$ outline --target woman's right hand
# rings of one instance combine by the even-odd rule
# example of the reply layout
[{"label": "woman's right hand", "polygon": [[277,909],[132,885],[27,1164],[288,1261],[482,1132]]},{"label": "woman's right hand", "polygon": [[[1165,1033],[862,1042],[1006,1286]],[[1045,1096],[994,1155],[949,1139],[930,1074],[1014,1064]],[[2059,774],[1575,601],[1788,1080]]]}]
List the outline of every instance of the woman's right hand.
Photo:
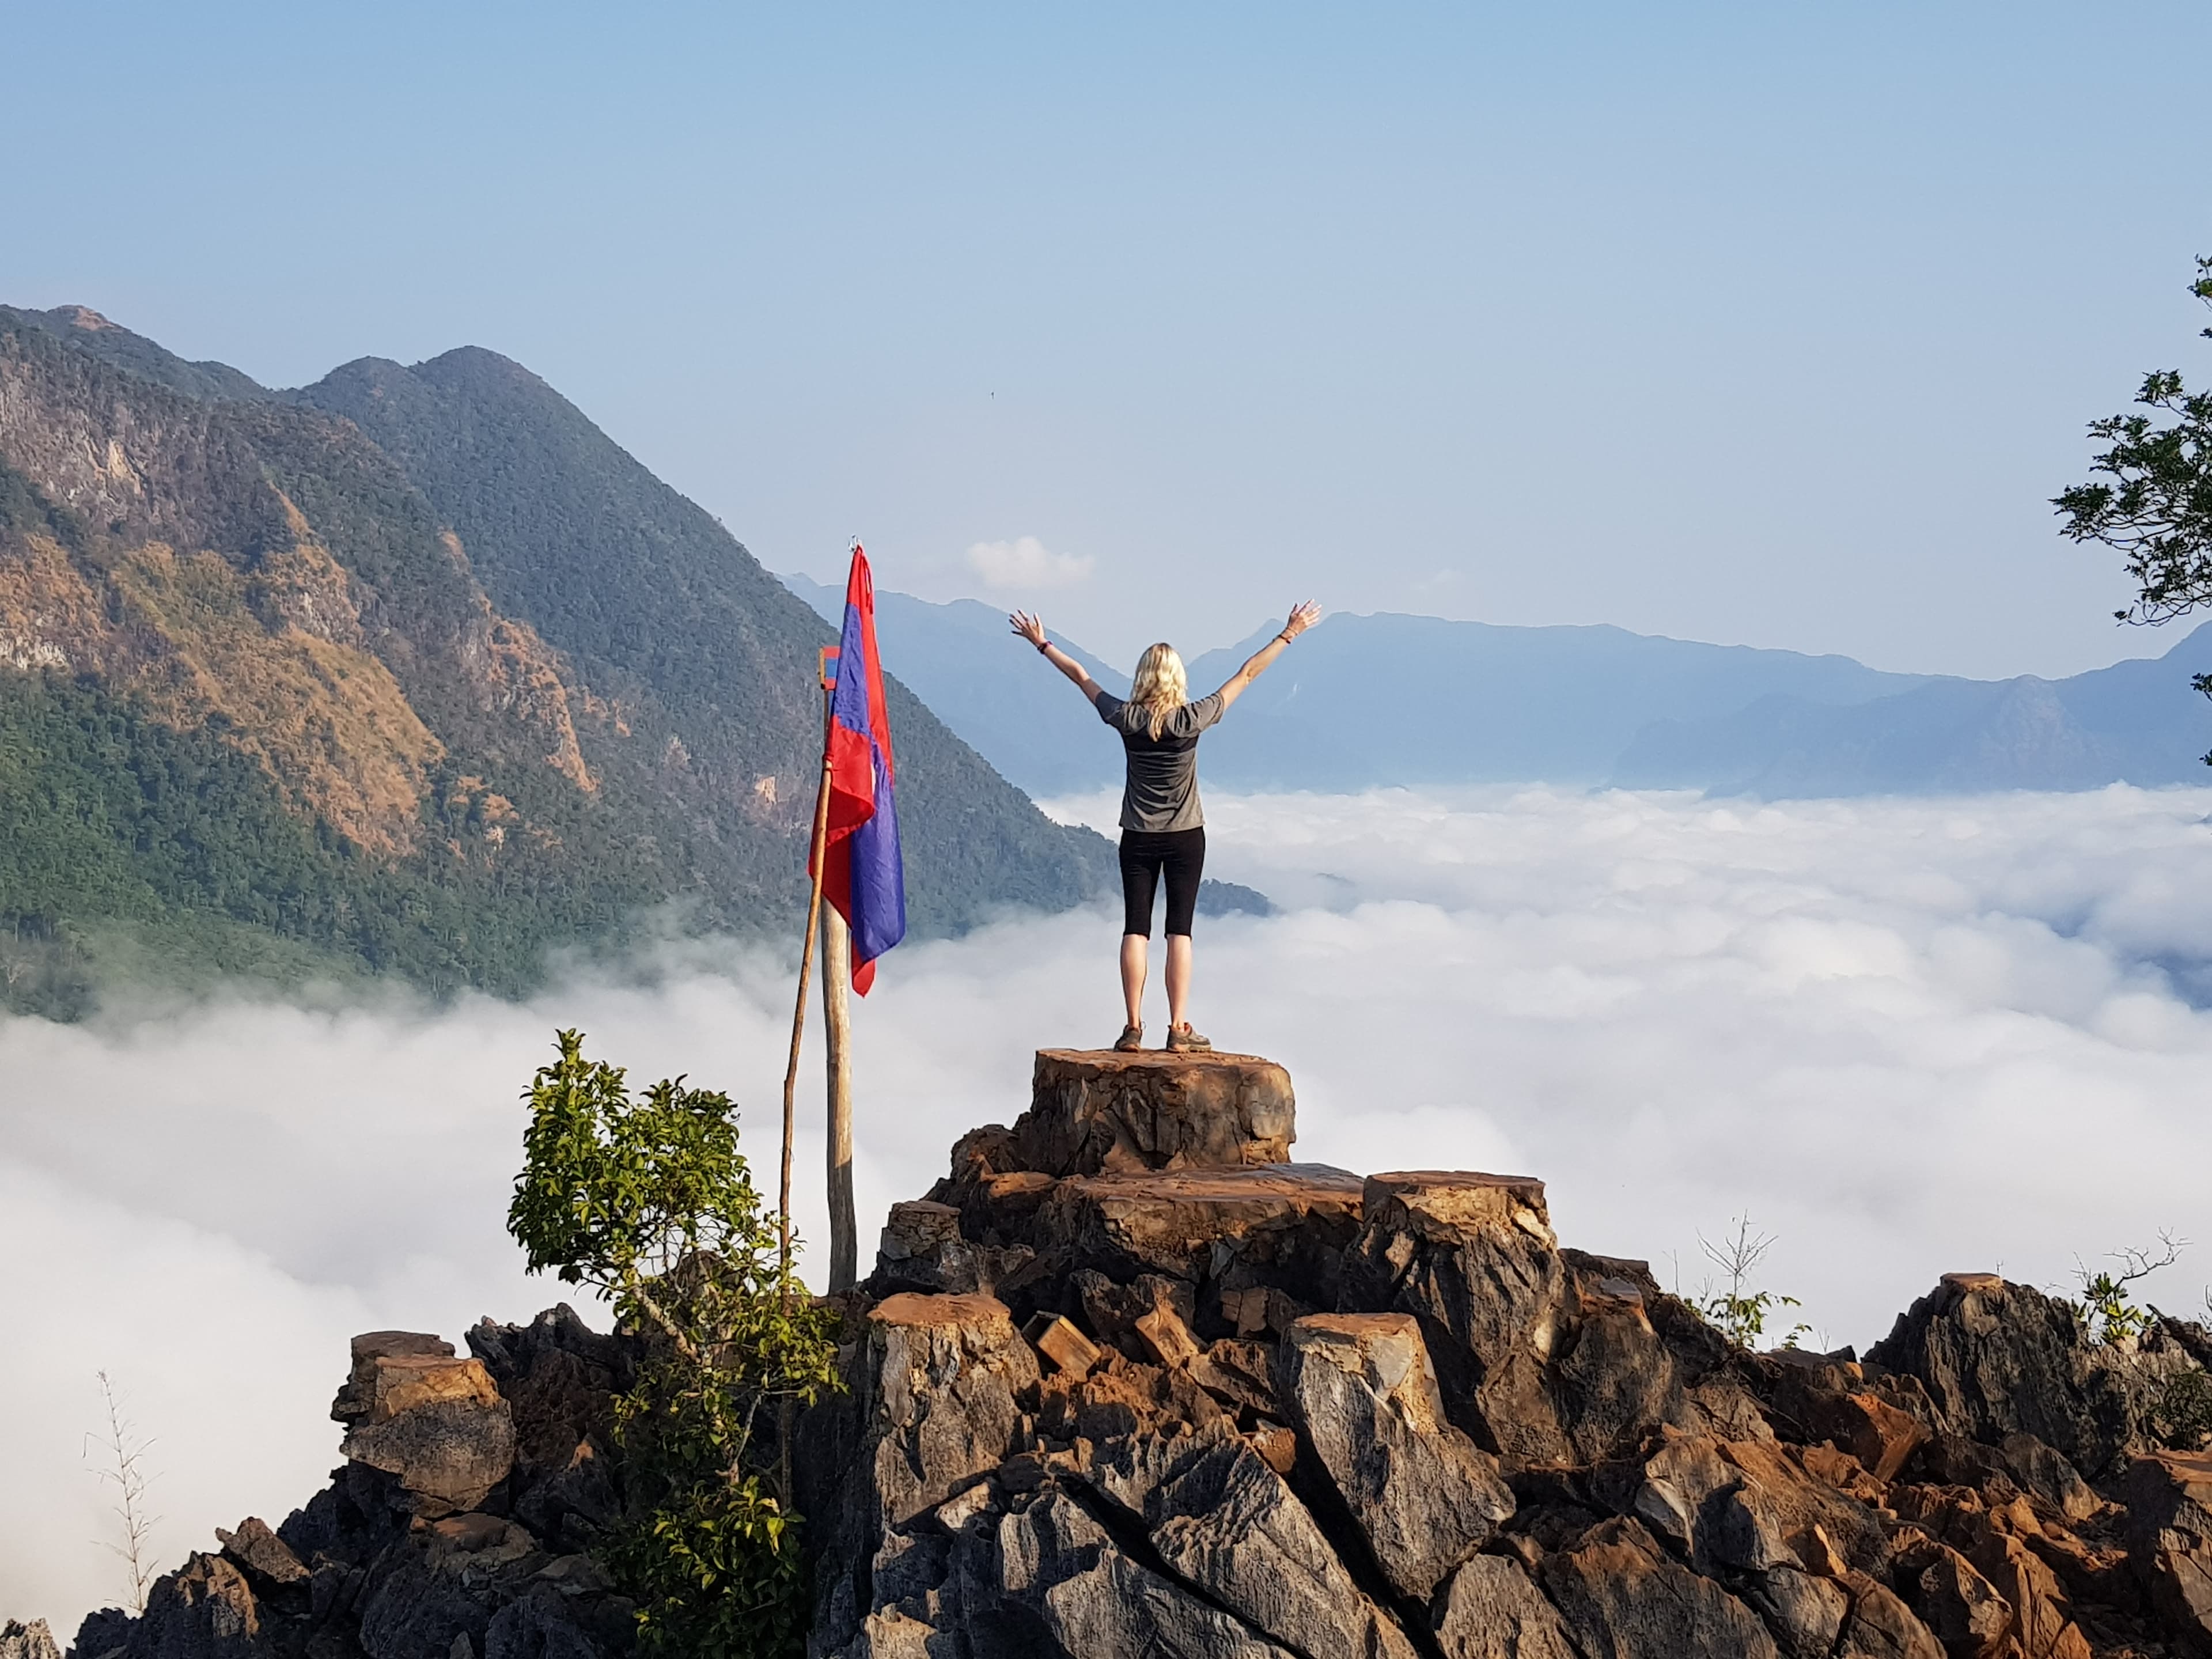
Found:
[{"label": "woman's right hand", "polygon": [[1048,641],[1044,627],[1038,617],[1017,611],[1008,617],[1013,633],[1026,640],[1033,647],[1042,650]]},{"label": "woman's right hand", "polygon": [[1322,607],[1316,602],[1309,600],[1292,606],[1282,633],[1286,641],[1293,640],[1316,623],[1322,616]]}]

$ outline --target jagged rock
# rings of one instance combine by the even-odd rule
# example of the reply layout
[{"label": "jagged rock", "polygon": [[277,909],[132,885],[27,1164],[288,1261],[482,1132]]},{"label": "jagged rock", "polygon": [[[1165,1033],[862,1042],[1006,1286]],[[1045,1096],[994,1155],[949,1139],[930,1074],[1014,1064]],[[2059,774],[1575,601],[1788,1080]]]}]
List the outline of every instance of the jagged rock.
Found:
[{"label": "jagged rock", "polygon": [[573,1550],[589,1547],[614,1519],[621,1502],[611,1472],[612,1397],[630,1387],[634,1359],[623,1339],[592,1332],[565,1303],[540,1315],[528,1326],[499,1326],[484,1320],[466,1334],[471,1353],[484,1364],[512,1413],[516,1438],[514,1516],[549,1544]]},{"label": "jagged rock", "polygon": [[1291,1326],[1281,1350],[1284,1404],[1364,1533],[1384,1574],[1400,1595],[1425,1603],[1439,1582],[1480,1547],[1514,1510],[1513,1500],[1492,1459],[1445,1419],[1435,1376],[1416,1319],[1405,1314],[1310,1316]]},{"label": "jagged rock", "polygon": [[1939,1541],[1923,1538],[1899,1557],[1899,1589],[1908,1605],[1948,1651],[1960,1659],[1992,1659],[2014,1624],[2013,1608],[1981,1573],[1956,1550]]},{"label": "jagged rock", "polygon": [[2131,1562],[2150,1603],[2164,1626],[2198,1654],[2212,1654],[2212,1455],[2164,1453],[2138,1458],[2126,1478],[2127,1543]]},{"label": "jagged rock", "polygon": [[2102,1502],[2081,1479],[2075,1468],[2057,1450],[2031,1435],[2015,1434],[2006,1437],[1997,1449],[2004,1465],[2022,1490],[2042,1498],[2070,1521],[2084,1521],[2099,1511]]},{"label": "jagged rock", "polygon": [[27,1624],[11,1620],[0,1623],[0,1659],[62,1659],[61,1652],[44,1620],[33,1620]]},{"label": "jagged rock", "polygon": [[431,1334],[396,1331],[380,1331],[359,1334],[350,1340],[351,1370],[347,1382],[334,1400],[331,1413],[334,1420],[348,1424],[368,1417],[372,1407],[376,1362],[382,1358],[416,1357],[450,1359],[456,1354],[452,1344]]},{"label": "jagged rock", "polygon": [[1437,1605],[1433,1635],[1445,1659],[1579,1659],[1559,1613],[1515,1560],[1498,1555],[1476,1555],[1457,1569]]},{"label": "jagged rock", "polygon": [[548,1564],[548,1558],[525,1528],[497,1517],[479,1514],[449,1516],[410,1535],[404,1547],[388,1553],[370,1572],[367,1599],[361,1608],[359,1643],[370,1659],[426,1659],[451,1651],[457,1638],[465,1636],[477,1653],[484,1652],[486,1634],[495,1613]]},{"label": "jagged rock", "polygon": [[1866,1574],[1853,1574],[1843,1582],[1852,1598],[1851,1609],[1837,1643],[1834,1659],[1945,1659],[1944,1647],[1893,1591]]},{"label": "jagged rock", "polygon": [[1616,1519],[1595,1528],[1575,1549],[1546,1556],[1538,1575],[1584,1659],[1779,1659],[1779,1650],[1759,1616],[1715,1582],[1668,1559],[1645,1530],[1633,1520]]},{"label": "jagged rock", "polygon": [[1358,1224],[1362,1184],[1358,1177],[1328,1166],[1285,1164],[1255,1168],[1090,1176],[1058,1181],[1036,1214],[1030,1233],[1040,1256],[1065,1264],[1091,1266],[1119,1280],[1151,1272],[1215,1291],[1195,1297],[1195,1312],[1202,1326],[1220,1290],[1273,1286],[1310,1306],[1334,1303],[1339,1266]]},{"label": "jagged rock", "polygon": [[133,1659],[226,1659],[258,1653],[262,1612],[244,1574],[235,1565],[218,1556],[194,1553],[180,1569],[157,1580],[149,1595],[146,1610],[131,1629],[128,1650]]},{"label": "jagged rock", "polygon": [[801,1469],[817,1472],[801,1489],[803,1511],[817,1516],[817,1640],[823,1650],[833,1650],[856,1638],[860,1625],[877,1607],[867,1583],[872,1562],[889,1534],[897,1532],[1022,1449],[1023,1415],[1015,1395],[1032,1394],[1040,1380],[1035,1355],[1016,1330],[1006,1305],[989,1297],[900,1293],[871,1309],[851,1365],[851,1396],[811,1415]]},{"label": "jagged rock", "polygon": [[1488,1448],[1525,1462],[1566,1462],[1572,1454],[1550,1399],[1546,1371],[1557,1334],[1565,1276],[1547,1217],[1541,1182],[1527,1177],[1419,1170],[1370,1176],[1364,1186],[1359,1233],[1346,1254],[1338,1307],[1344,1311],[1387,1310],[1407,1312],[1419,1319],[1455,1421]]},{"label": "jagged rock", "polygon": [[247,1517],[234,1533],[218,1528],[216,1534],[226,1557],[275,1586],[304,1582],[311,1576],[295,1553],[258,1517]]},{"label": "jagged rock", "polygon": [[2185,1362],[2178,1351],[2166,1360],[2091,1343],[2066,1305],[2035,1290],[1985,1273],[1954,1273],[1900,1316],[1890,1335],[1869,1352],[1869,1360],[1919,1380],[1942,1426],[1954,1433],[1993,1444],[2016,1432],[2031,1435],[2053,1447],[2094,1480],[2117,1473],[2139,1437],[2149,1400],[2166,1374]]},{"label": "jagged rock", "polygon": [[1273,1641],[1224,1608],[1131,1559],[1102,1525],[1062,1491],[1048,1487],[999,1522],[988,1557],[995,1570],[988,1580],[972,1567],[963,1581],[969,1650],[981,1658],[1098,1659],[1102,1656],[1172,1655],[1180,1659],[1295,1659],[1292,1650]]},{"label": "jagged rock", "polygon": [[476,1508],[506,1478],[514,1462],[514,1433],[509,1409],[503,1400],[486,1404],[472,1400],[447,1399],[407,1409],[389,1419],[358,1424],[345,1435],[340,1451],[348,1459],[393,1474],[419,1513],[430,1517]]},{"label": "jagged rock", "polygon": [[1036,1054],[1030,1108],[1015,1124],[1011,1139],[1019,1168],[1059,1176],[1166,1170],[1230,1168],[1283,1164],[1295,1139],[1294,1098],[1288,1074],[1280,1066],[1254,1056],[1224,1054],[1044,1050]]},{"label": "jagged rock", "polygon": [[1310,1659],[1413,1659],[1414,1650],[1394,1623],[1360,1591],[1316,1521],[1279,1476],[1242,1438],[1219,1429],[1169,1438],[1133,1437],[1109,1454],[1102,1450],[1089,1475],[1094,1488],[1142,1524],[1151,1546],[1172,1571],[1268,1637]]},{"label": "jagged rock", "polygon": [[1024,1338],[1060,1372],[1079,1380],[1097,1364],[1102,1357],[1101,1350],[1065,1317],[1040,1312],[1024,1327]]}]

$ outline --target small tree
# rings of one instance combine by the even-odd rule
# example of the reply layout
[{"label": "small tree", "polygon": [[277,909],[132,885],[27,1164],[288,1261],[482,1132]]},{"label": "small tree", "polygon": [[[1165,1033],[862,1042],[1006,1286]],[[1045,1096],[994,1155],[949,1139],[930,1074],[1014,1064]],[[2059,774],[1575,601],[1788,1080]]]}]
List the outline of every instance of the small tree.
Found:
[{"label": "small tree", "polygon": [[2063,1299],[2093,1341],[2110,1345],[2134,1340],[2158,1322],[2157,1314],[2134,1304],[2132,1286],[2153,1273],[2177,1263],[2190,1242],[2162,1230],[2158,1251],[2130,1247],[2107,1255],[2121,1265],[2117,1273],[2106,1268],[2094,1273],[2076,1258],[2076,1277],[2081,1293],[2078,1299]]},{"label": "small tree", "polygon": [[[2114,614],[2122,622],[2154,623],[2177,617],[2212,599],[2212,392],[2187,392],[2180,372],[2165,369],[2148,374],[2135,400],[2142,413],[2118,415],[2090,422],[2089,434],[2109,447],[2092,461],[2092,471],[2104,476],[2064,491],[2052,501],[2063,519],[2063,533],[2077,542],[2097,541],[2118,550],[2139,592],[2130,606]],[[2212,306],[2212,258],[2199,258],[2192,294]],[[2212,696],[2212,676],[2196,677],[2197,690]],[[2201,332],[2212,340],[2212,326]]]},{"label": "small tree", "polygon": [[[1796,1298],[1751,1286],[1752,1273],[1777,1240],[1753,1230],[1747,1213],[1738,1218],[1736,1232],[1717,1243],[1698,1234],[1699,1243],[1704,1254],[1725,1276],[1726,1288],[1716,1291],[1709,1279],[1700,1296],[1689,1304],[1731,1342],[1752,1348],[1764,1337],[1768,1316],[1784,1308],[1794,1309],[1802,1305]],[[1795,1348],[1798,1337],[1812,1328],[1800,1322],[1782,1340],[1781,1346]]]},{"label": "small tree", "polygon": [[636,1385],[616,1402],[617,1434],[624,1454],[625,1517],[606,1553],[611,1570],[637,1601],[641,1644],[647,1651],[714,1658],[801,1652],[808,1613],[789,1492],[764,1427],[835,1385],[834,1315],[814,1307],[803,1285],[779,1262],[779,1231],[752,1184],[727,1096],[665,1079],[633,1099],[621,1068],[583,1059],[581,1033],[557,1034],[557,1060],[538,1072],[527,1094],[532,1113],[507,1224],[536,1272],[552,1268],[564,1282],[590,1285],[608,1296],[622,1324],[646,1340]]}]

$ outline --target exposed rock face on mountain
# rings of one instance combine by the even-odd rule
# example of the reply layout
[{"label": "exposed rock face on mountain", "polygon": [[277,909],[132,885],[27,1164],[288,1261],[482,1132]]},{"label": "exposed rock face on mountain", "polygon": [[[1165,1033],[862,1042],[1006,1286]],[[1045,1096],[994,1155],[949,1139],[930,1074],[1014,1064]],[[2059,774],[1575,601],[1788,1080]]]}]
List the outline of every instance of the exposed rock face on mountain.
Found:
[{"label": "exposed rock face on mountain", "polygon": [[[298,976],[391,971],[432,988],[526,988],[554,948],[617,940],[648,909],[677,906],[686,926],[742,931],[788,926],[802,873],[821,739],[817,653],[834,635],[707,514],[655,478],[540,380],[494,354],[464,350],[418,368],[359,364],[300,394],[272,393],[221,365],[188,363],[88,311],[0,311],[0,1004],[66,1015],[84,1004],[79,970],[103,931],[151,933],[170,962]],[[1051,823],[896,684],[890,687],[915,933],[954,932],[1006,902],[1064,908],[1101,885],[1111,854],[1100,837]]]},{"label": "exposed rock face on mountain", "polygon": [[[1561,1247],[1537,1180],[1449,1170],[1368,1176],[1282,1160],[1295,1137],[1287,1074],[1252,1056],[1140,1057],[1042,1053],[1030,1113],[963,1137],[945,1180],[891,1212],[872,1279],[842,1303],[847,1389],[800,1420],[796,1467],[817,1604],[810,1650],[821,1659],[1182,1656],[1201,1659],[2136,1659],[2212,1655],[2212,1455],[2155,1442],[2172,1380],[2199,1377],[2212,1333],[2168,1321],[2132,1346],[2094,1346],[2060,1304],[1988,1274],[1947,1275],[1869,1355],[1748,1352],[1727,1342],[1636,1263]],[[158,1583],[143,1618],[94,1614],[72,1650],[84,1659],[365,1654],[368,1659],[618,1659],[631,1645],[630,1607],[592,1554],[624,1498],[607,1414],[633,1361],[626,1340],[592,1335],[563,1308],[526,1328],[478,1326],[465,1358],[435,1338],[386,1331],[358,1337],[337,1404],[348,1461],[327,1490],[275,1528],[251,1518]],[[0,1659],[48,1659],[40,1626],[0,1631]]]}]

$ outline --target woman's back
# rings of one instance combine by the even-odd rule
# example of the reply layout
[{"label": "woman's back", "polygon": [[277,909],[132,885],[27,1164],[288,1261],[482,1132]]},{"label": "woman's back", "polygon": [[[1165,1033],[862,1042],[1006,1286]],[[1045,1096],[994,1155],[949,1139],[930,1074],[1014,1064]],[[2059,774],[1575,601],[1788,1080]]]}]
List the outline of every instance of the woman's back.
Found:
[{"label": "woman's back", "polygon": [[1123,830],[1150,834],[1171,833],[1202,826],[1203,816],[1196,781],[1196,749],[1200,735],[1221,718],[1224,701],[1218,693],[1164,711],[1155,735],[1152,711],[1100,690],[1093,699],[1102,720],[1120,734],[1125,749],[1127,773],[1120,823]]}]

